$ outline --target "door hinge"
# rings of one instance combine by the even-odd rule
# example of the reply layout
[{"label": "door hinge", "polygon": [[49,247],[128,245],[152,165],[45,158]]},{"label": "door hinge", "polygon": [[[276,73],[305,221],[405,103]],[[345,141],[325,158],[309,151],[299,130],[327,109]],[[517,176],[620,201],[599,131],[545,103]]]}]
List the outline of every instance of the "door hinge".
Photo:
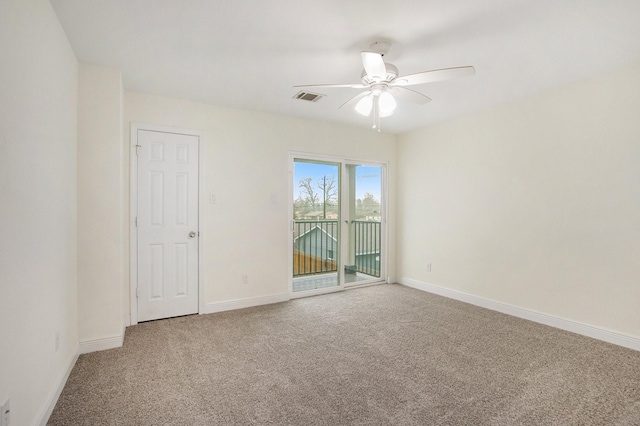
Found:
[{"label": "door hinge", "polygon": [[139,155],[140,149],[143,146],[141,145],[135,145],[136,149],[136,155]]},{"label": "door hinge", "polygon": [[138,217],[135,217],[135,226],[138,227]]},{"label": "door hinge", "polygon": [[136,298],[139,298],[139,288],[136,288]]}]

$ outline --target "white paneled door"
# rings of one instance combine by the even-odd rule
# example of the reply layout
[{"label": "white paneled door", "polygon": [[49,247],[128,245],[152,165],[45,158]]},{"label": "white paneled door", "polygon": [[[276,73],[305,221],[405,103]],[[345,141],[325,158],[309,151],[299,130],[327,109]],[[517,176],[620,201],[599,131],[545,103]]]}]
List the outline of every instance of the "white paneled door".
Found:
[{"label": "white paneled door", "polygon": [[199,141],[198,136],[138,129],[137,143],[137,196],[137,241],[138,271],[137,284],[138,322],[198,313],[198,171]]}]

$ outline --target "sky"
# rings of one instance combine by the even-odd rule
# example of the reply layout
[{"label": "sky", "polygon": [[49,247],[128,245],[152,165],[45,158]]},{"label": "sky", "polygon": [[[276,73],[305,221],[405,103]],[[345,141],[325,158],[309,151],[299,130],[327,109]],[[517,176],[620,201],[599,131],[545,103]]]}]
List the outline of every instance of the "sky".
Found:
[{"label": "sky", "polygon": [[[339,170],[339,165],[337,164],[294,162],[294,199],[298,198],[300,191],[299,184],[300,180],[309,177],[313,178],[316,182],[324,176],[335,176],[337,181]],[[373,193],[377,200],[381,199],[381,166],[362,166],[360,165],[356,167],[356,199],[360,199],[364,198],[364,193],[368,192]]]}]

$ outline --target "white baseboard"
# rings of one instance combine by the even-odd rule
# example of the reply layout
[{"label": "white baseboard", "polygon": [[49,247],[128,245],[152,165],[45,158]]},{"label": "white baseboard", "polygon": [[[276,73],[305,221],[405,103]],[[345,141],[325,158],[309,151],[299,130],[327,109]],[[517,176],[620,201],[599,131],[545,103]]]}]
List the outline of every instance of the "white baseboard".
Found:
[{"label": "white baseboard", "polygon": [[119,335],[110,337],[91,340],[84,341],[80,342],[80,354],[84,354],[92,352],[110,349],[117,348],[122,346],[124,341],[124,331]]},{"label": "white baseboard", "polygon": [[287,292],[282,294],[277,294],[265,296],[232,300],[223,302],[209,303],[205,304],[203,314],[207,314],[251,307],[283,302],[290,300],[289,294]]},{"label": "white baseboard", "polygon": [[43,407],[38,415],[34,424],[44,426],[46,425],[54,409],[60,395],[79,356],[80,352],[79,346],[76,346],[75,350],[71,354],[67,362],[66,368],[64,372],[58,380],[55,388],[49,395]]},{"label": "white baseboard", "polygon": [[640,339],[606,329],[551,315],[488,299],[462,292],[415,280],[408,278],[400,278],[397,283],[420,290],[468,303],[485,308],[532,321],[618,345],[635,350],[640,351]]}]

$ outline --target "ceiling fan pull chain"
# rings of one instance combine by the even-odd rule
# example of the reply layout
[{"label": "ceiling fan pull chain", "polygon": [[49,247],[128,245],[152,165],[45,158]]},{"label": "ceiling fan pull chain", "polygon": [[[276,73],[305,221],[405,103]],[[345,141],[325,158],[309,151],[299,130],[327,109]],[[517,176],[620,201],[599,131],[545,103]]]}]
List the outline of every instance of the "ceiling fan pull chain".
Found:
[{"label": "ceiling fan pull chain", "polygon": [[379,93],[376,97],[375,106],[376,104],[375,116],[376,124],[376,128],[378,132],[381,132],[381,123],[380,104],[380,95]]}]

